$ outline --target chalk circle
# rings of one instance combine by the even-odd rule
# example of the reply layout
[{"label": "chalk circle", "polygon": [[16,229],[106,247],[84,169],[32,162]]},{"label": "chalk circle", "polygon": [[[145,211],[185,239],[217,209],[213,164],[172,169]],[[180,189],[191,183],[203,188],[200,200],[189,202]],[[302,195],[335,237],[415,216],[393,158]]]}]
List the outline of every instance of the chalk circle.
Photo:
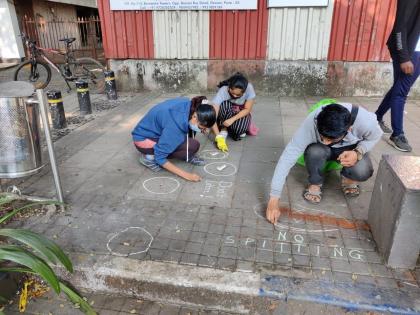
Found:
[{"label": "chalk circle", "polygon": [[[299,228],[291,226],[284,225],[278,222],[274,225],[279,228],[291,230],[295,232],[306,233],[319,233],[336,231],[340,230],[338,228],[330,229],[307,229]],[[255,205],[253,209],[255,214],[259,217],[265,220],[267,220],[265,216],[266,205],[262,203],[259,203]]]},{"label": "chalk circle", "polygon": [[129,227],[111,236],[106,245],[109,252],[114,255],[124,257],[130,256],[143,253],[148,251],[153,241],[153,237],[148,231],[141,227]]},{"label": "chalk circle", "polygon": [[[236,166],[230,163],[224,162],[211,162],[213,163],[206,164],[204,167],[204,171],[209,174],[215,176],[229,176],[234,175],[237,171],[237,170]],[[219,171],[218,168],[222,167],[225,166],[222,170]],[[230,171],[228,170],[231,169]]]},{"label": "chalk circle", "polygon": [[218,151],[214,150],[204,150],[200,152],[200,157],[204,159],[213,160],[217,160],[224,159],[228,157],[229,153],[225,152]]},{"label": "chalk circle", "polygon": [[154,177],[148,179],[143,182],[143,188],[148,192],[154,194],[170,194],[174,192],[180,187],[180,183],[177,179],[170,177]]}]

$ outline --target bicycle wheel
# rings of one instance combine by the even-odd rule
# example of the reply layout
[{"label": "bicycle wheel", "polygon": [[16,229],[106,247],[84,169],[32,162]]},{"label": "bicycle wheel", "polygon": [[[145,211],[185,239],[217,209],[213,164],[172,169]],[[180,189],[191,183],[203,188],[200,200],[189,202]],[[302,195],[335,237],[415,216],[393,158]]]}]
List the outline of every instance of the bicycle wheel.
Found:
[{"label": "bicycle wheel", "polygon": [[74,63],[72,63],[72,70],[73,76],[79,79],[87,80],[89,85],[89,91],[92,93],[103,93],[105,86],[105,74],[104,76],[105,67],[98,61],[92,58],[84,57],[86,58],[80,58],[76,59]]},{"label": "bicycle wheel", "polygon": [[19,65],[14,74],[14,81],[24,81],[32,83],[36,89],[42,89],[46,87],[49,83],[51,79],[51,70],[48,64],[43,62],[39,61],[35,64],[35,69],[31,68],[33,67],[31,61],[26,61]]}]

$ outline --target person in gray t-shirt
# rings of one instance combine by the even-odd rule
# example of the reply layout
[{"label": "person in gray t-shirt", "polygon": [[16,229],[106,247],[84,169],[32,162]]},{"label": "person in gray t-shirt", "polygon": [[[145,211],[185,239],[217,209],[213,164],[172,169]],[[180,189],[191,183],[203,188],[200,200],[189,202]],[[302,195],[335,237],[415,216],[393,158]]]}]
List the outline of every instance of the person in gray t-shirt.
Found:
[{"label": "person in gray t-shirt", "polygon": [[362,107],[350,104],[330,104],[316,110],[308,115],[284,150],[278,162],[272,179],[270,196],[266,212],[266,217],[271,223],[275,224],[280,216],[279,201],[286,178],[290,170],[295,164],[300,155],[304,154],[305,164],[309,175],[308,180],[309,184],[303,192],[303,198],[307,201],[313,203],[320,203],[322,196],[323,170],[326,161],[338,161],[342,166],[341,174],[342,178],[342,192],[349,197],[357,197],[360,193],[359,182],[365,181],[373,175],[373,168],[368,153],[380,139],[383,133],[376,120],[376,116]]},{"label": "person in gray t-shirt", "polygon": [[239,140],[246,135],[250,127],[251,121],[251,115],[250,115],[256,94],[252,85],[241,73],[237,73],[226,80],[219,83],[219,89],[212,102],[215,107],[217,115],[217,124],[213,127],[213,131],[216,136],[215,140],[219,149],[226,152],[228,149],[225,140],[228,134],[235,141]]}]

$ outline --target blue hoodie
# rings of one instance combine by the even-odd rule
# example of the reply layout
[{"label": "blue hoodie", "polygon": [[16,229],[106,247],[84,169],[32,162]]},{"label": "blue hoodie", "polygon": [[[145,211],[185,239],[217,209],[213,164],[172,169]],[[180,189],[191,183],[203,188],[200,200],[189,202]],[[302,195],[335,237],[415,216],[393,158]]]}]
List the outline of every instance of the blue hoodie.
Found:
[{"label": "blue hoodie", "polygon": [[132,132],[133,141],[142,141],[146,139],[158,139],[158,141],[154,148],[155,161],[160,165],[165,164],[169,155],[175,151],[177,147],[181,145],[186,139],[189,128],[189,117],[191,105],[191,102],[188,98],[182,97],[170,99],[156,105],[147,113],[137,125]]}]

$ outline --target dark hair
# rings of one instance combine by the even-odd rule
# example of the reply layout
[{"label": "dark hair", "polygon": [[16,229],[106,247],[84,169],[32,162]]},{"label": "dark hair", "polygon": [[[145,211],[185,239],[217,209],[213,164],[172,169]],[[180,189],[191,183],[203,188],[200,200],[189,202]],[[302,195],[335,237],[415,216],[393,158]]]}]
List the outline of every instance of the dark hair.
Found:
[{"label": "dark hair", "polygon": [[331,104],[324,107],[317,117],[317,127],[319,134],[326,138],[333,139],[338,139],[346,135],[351,123],[351,114],[344,106],[337,104]]},{"label": "dark hair", "polygon": [[216,120],[216,113],[214,107],[208,104],[202,104],[202,101],[207,99],[207,97],[205,96],[197,96],[191,99],[191,106],[190,110],[189,119],[191,119],[192,115],[197,112],[197,118],[200,124],[208,128],[212,127],[215,124]]},{"label": "dark hair", "polygon": [[242,73],[238,72],[226,80],[219,82],[220,83],[216,86],[219,88],[224,87],[222,86],[227,86],[232,89],[237,88],[242,89],[240,90],[244,91],[246,90],[248,85],[248,81],[247,79]]}]

